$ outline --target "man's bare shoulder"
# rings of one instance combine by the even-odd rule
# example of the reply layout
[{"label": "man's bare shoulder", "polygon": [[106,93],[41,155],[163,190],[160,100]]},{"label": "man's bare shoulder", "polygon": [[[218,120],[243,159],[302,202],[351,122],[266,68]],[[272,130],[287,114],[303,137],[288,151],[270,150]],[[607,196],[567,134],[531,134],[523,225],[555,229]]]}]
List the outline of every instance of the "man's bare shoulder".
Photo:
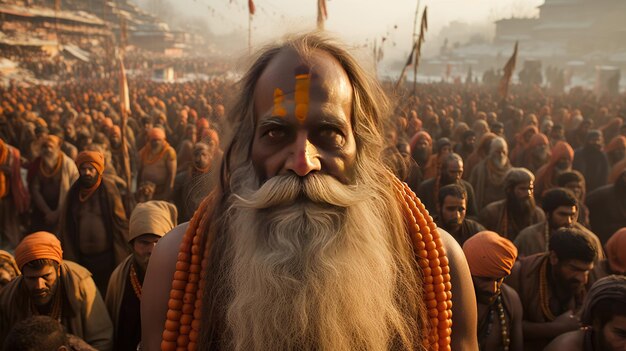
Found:
[{"label": "man's bare shoulder", "polygon": [[563,334],[554,339],[543,351],[559,351],[563,350],[574,351],[582,351],[585,332],[582,330],[578,330],[569,332]]},{"label": "man's bare shoulder", "polygon": [[168,303],[172,280],[175,271],[179,248],[183,237],[188,227],[189,223],[183,223],[175,228],[158,241],[151,256],[142,289],[146,293],[142,295],[141,304],[142,336],[142,350],[160,350],[161,337],[165,323],[168,307]]}]

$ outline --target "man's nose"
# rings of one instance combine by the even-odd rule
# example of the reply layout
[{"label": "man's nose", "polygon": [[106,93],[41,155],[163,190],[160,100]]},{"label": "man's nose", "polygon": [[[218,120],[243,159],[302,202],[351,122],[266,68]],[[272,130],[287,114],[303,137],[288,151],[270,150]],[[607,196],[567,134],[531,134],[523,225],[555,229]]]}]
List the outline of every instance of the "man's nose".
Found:
[{"label": "man's nose", "polygon": [[37,290],[42,290],[46,288],[46,282],[43,278],[39,278],[37,281]]},{"label": "man's nose", "polygon": [[285,169],[293,172],[299,176],[303,177],[312,172],[321,170],[321,164],[317,148],[309,141],[307,133],[302,132],[298,134],[296,139],[292,145],[285,165]]}]

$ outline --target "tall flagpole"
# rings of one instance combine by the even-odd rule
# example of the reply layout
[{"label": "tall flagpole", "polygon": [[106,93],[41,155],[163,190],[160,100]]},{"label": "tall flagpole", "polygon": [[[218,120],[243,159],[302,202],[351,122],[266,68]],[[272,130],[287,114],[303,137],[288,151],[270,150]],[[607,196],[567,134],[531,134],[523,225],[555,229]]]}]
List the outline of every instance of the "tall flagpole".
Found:
[{"label": "tall flagpole", "polygon": [[252,25],[253,15],[255,14],[256,10],[253,0],[248,0],[249,17],[248,20],[248,51],[250,55],[252,52]]}]

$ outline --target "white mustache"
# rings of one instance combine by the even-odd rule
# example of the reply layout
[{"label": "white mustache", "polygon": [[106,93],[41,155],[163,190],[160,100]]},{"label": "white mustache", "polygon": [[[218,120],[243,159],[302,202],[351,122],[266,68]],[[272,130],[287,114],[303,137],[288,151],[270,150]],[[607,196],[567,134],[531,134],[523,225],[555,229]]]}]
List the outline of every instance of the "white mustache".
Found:
[{"label": "white mustache", "polygon": [[367,198],[367,192],[354,185],[346,185],[340,182],[331,176],[318,174],[311,174],[304,177],[300,177],[296,175],[286,175],[274,176],[267,181],[257,190],[253,190],[243,194],[234,194],[233,207],[257,209],[266,209],[272,207],[294,203],[299,199],[307,199],[316,203],[328,204],[343,208],[349,207]]}]

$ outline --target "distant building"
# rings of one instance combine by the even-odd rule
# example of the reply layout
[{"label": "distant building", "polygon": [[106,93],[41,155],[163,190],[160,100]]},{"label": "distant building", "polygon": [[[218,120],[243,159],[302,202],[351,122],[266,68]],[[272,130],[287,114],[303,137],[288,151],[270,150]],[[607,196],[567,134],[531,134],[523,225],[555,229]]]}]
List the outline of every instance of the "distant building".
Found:
[{"label": "distant building", "polygon": [[581,54],[597,50],[612,51],[626,48],[626,41],[623,36],[626,32],[626,1],[622,0],[545,0],[544,4],[539,5],[539,18],[513,18],[496,21],[496,30],[495,43],[501,43],[517,41],[538,41],[563,45],[567,52]]}]

